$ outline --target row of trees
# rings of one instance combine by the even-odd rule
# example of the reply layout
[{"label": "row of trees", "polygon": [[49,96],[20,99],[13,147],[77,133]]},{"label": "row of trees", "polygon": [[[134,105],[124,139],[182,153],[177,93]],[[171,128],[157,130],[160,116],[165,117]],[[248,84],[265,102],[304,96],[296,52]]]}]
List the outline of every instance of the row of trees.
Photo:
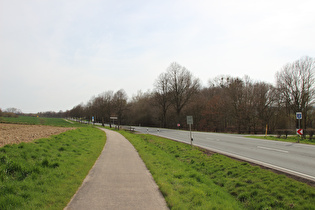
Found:
[{"label": "row of trees", "polygon": [[125,91],[122,89],[115,93],[112,91],[107,91],[98,95],[97,97],[92,97],[89,102],[85,105],[83,104],[79,104],[65,114],[70,117],[78,118],[88,120],[92,119],[92,115],[94,117],[95,121],[105,123],[105,122],[111,124],[110,117],[114,116],[118,118],[119,124],[125,123],[126,114],[129,106],[127,102],[128,101],[128,97]]},{"label": "row of trees", "polygon": [[0,107],[0,117],[18,117],[19,114],[22,114],[22,111],[20,109],[14,108],[8,108],[3,111],[2,110]]},{"label": "row of trees", "polygon": [[110,123],[110,117],[116,116],[121,124],[175,128],[178,124],[187,129],[186,116],[191,114],[194,118],[193,129],[198,130],[224,132],[253,133],[264,132],[267,125],[270,132],[280,129],[294,129],[296,126],[295,113],[300,110],[303,114],[302,127],[307,128],[315,127],[315,117],[313,105],[315,96],[315,85],[314,80],[315,58],[304,57],[294,62],[286,64],[276,75],[276,86],[263,82],[252,81],[247,75],[243,78],[224,76],[216,77],[210,81],[208,87],[202,87],[198,78],[194,77],[190,71],[177,63],[172,63],[165,72],[160,74],[155,82],[153,91],[144,92],[140,91],[129,100],[124,90],[120,90],[115,93],[109,90],[94,97],[86,104],[79,104],[65,114],[69,117],[83,118],[89,120],[94,116],[95,120],[104,123]]}]

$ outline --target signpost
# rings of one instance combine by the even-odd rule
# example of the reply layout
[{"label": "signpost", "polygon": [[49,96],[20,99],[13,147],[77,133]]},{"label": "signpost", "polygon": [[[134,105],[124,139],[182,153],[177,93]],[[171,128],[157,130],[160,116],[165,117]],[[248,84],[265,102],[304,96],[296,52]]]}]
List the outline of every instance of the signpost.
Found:
[{"label": "signpost", "polygon": [[303,129],[301,129],[300,122],[302,118],[302,112],[296,112],[296,118],[298,121],[298,125],[297,134],[300,135],[300,138],[303,134]]},{"label": "signpost", "polygon": [[115,126],[115,120],[119,119],[118,118],[118,117],[113,116],[109,118],[111,119],[109,120],[113,120],[113,126]]},{"label": "signpost", "polygon": [[190,134],[191,145],[192,145],[193,137],[192,138],[191,126],[193,123],[193,116],[187,116],[187,124],[189,124]]}]

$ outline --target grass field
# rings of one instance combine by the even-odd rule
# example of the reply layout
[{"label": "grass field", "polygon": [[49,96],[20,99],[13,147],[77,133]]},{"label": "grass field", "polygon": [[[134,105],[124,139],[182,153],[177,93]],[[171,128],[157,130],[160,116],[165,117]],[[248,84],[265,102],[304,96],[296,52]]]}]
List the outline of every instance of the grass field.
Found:
[{"label": "grass field", "polygon": [[[104,132],[92,127],[83,127],[47,138],[36,140],[31,143],[24,143],[9,145],[0,148],[0,209],[63,209],[67,204],[78,188],[100,154],[106,141],[106,137]],[[45,119],[49,124],[56,124],[61,125],[60,121],[48,122],[51,120]]]},{"label": "grass field", "polygon": [[124,131],[120,131],[136,148],[153,176],[171,209],[293,209],[315,209],[315,188],[286,177],[247,163],[231,159],[219,154],[207,155],[203,153],[201,149],[177,142],[154,136],[141,134],[131,134]]},{"label": "grass field", "polygon": [[48,118],[36,117],[24,116],[20,116],[16,118],[12,117],[0,117],[0,122],[5,123],[23,124],[36,125],[48,125],[52,126],[71,127],[76,127],[82,125],[78,123],[70,123],[61,118]]}]

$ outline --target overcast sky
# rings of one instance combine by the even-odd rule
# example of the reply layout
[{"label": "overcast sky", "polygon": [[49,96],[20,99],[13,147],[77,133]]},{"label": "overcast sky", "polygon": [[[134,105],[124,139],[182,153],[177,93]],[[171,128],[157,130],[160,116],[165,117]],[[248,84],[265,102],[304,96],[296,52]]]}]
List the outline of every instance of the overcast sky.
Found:
[{"label": "overcast sky", "polygon": [[303,56],[314,57],[315,51],[315,0],[309,0],[193,0],[189,1],[181,0],[124,0],[0,0],[0,109],[12,107],[20,109],[25,113],[34,113],[42,111],[66,111],[81,103],[85,103],[93,96],[108,90],[124,89],[130,98],[140,90],[145,92],[154,88],[154,81],[174,61],[185,67],[206,86],[209,80],[221,75],[226,75],[242,77],[247,74],[253,80],[275,84],[275,75],[285,64],[299,59]]}]

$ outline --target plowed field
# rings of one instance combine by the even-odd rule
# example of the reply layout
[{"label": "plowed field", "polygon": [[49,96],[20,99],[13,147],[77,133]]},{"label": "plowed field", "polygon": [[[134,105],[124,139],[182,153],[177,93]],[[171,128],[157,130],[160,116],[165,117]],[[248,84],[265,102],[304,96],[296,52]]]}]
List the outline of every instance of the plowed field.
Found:
[{"label": "plowed field", "polygon": [[62,127],[47,126],[39,125],[28,125],[6,124],[1,124],[0,122],[0,147],[1,147],[7,144],[17,144],[21,142],[29,142],[34,140],[35,139],[44,138],[53,135],[59,134],[68,130],[71,130],[76,128]]}]

